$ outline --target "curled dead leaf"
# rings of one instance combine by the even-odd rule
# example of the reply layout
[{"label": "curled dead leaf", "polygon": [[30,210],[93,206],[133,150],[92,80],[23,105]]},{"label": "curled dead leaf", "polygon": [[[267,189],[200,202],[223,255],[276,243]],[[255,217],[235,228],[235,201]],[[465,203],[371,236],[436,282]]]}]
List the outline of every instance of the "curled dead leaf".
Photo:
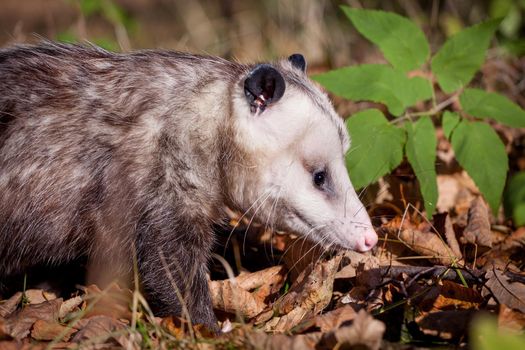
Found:
[{"label": "curled dead leaf", "polygon": [[16,310],[17,306],[21,303],[22,297],[22,292],[17,292],[12,296],[8,299],[4,301],[0,304],[0,317],[4,317],[5,318],[9,315]]},{"label": "curled dead leaf", "polygon": [[53,340],[68,341],[73,333],[76,332],[76,329],[62,325],[57,322],[46,321],[42,320],[37,320],[34,324],[31,333],[31,337],[36,340],[50,341]]},{"label": "curled dead leaf", "polygon": [[[525,284],[518,282],[510,282],[503,272],[495,268],[491,268],[485,275],[487,280],[486,285],[492,294],[499,303],[520,311],[520,312],[525,313]],[[485,292],[486,295],[489,292]]]},{"label": "curled dead leaf", "polygon": [[428,256],[432,262],[441,264],[448,265],[460,259],[460,257],[455,255],[452,250],[442,239],[432,232],[422,232],[418,230],[410,229],[405,229],[400,231],[399,238],[409,246],[413,250],[422,256]]},{"label": "curled dead leaf", "polygon": [[332,297],[333,285],[336,273],[339,267],[342,256],[337,256],[329,260],[321,262],[304,270],[293,284],[287,294],[278,300],[273,307],[277,314],[281,316],[280,318],[275,318],[266,324],[266,330],[279,331],[286,331],[294,327],[307,317],[315,315],[322,311],[329,303]]},{"label": "curled dead leaf", "polygon": [[339,348],[356,347],[354,348],[365,347],[372,350],[376,350],[380,348],[383,335],[386,329],[385,323],[375,319],[365,311],[361,310],[356,316],[352,325],[348,326],[342,327],[332,332],[323,334],[321,341],[318,343],[318,347],[331,349],[337,346]]},{"label": "curled dead leaf", "polygon": [[489,208],[485,202],[481,197],[477,197],[472,202],[468,212],[468,222],[463,234],[463,236],[466,242],[486,247],[492,247],[492,238],[490,228]]},{"label": "curled dead leaf", "polygon": [[39,320],[54,322],[58,321],[60,307],[62,303],[62,299],[60,298],[38,304],[29,305],[13,313],[5,319],[5,327],[8,334],[12,337],[18,339],[25,338],[29,333],[35,322]]}]

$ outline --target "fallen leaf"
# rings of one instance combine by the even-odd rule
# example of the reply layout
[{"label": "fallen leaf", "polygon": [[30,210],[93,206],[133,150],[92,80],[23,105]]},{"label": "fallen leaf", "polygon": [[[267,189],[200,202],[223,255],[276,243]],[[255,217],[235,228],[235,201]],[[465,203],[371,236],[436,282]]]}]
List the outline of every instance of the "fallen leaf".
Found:
[{"label": "fallen leaf", "polygon": [[498,317],[498,327],[518,333],[522,333],[525,329],[525,314],[518,311],[512,309],[501,303],[499,310]]},{"label": "fallen leaf", "polygon": [[458,259],[462,259],[462,255],[460,247],[456,237],[456,234],[449,214],[444,214],[446,215],[444,225],[444,234],[449,247],[450,247],[453,253]]},{"label": "fallen leaf", "polygon": [[[317,315],[311,319],[302,323],[300,327],[304,329],[309,329],[313,327],[317,328],[323,333],[335,330],[345,323],[351,321],[355,319],[358,313],[350,306],[346,305],[336,309],[320,315]],[[295,331],[302,332],[297,330]]]},{"label": "fallen leaf", "polygon": [[5,327],[8,334],[14,338],[18,339],[25,338],[29,333],[33,325],[37,320],[50,321],[57,321],[58,319],[60,306],[62,302],[61,298],[42,303],[33,305],[28,305],[21,309],[15,312],[5,319]]},{"label": "fallen leaf", "polygon": [[14,340],[16,341],[0,341],[0,349],[3,350],[43,350],[47,348],[47,344],[39,343],[28,342],[27,340],[23,341],[18,341]]},{"label": "fallen leaf", "polygon": [[61,319],[71,312],[76,308],[83,302],[83,298],[81,296],[77,296],[64,301],[60,307],[59,314],[59,318]]},{"label": "fallen leaf", "polygon": [[366,270],[379,267],[379,263],[378,259],[374,256],[370,254],[365,254],[357,252],[351,251],[346,251],[343,257],[342,265],[344,265],[335,275],[335,279],[348,279],[356,277],[359,268],[361,270]]},{"label": "fallen leaf", "polygon": [[10,314],[15,311],[17,307],[20,303],[22,299],[22,292],[17,292],[12,296],[8,299],[4,301],[0,304],[0,317],[4,317],[5,318]]},{"label": "fallen leaf", "polygon": [[463,236],[466,242],[486,247],[492,247],[492,240],[490,228],[489,208],[481,197],[474,199],[468,212],[468,221],[467,226],[463,232]]},{"label": "fallen leaf", "polygon": [[331,349],[336,347],[339,348],[365,348],[373,350],[379,350],[386,327],[384,323],[374,318],[364,310],[360,310],[353,321],[352,325],[348,326],[342,327],[332,332],[323,334],[321,341],[316,345],[320,348],[326,348]]},{"label": "fallen leaf", "polygon": [[64,326],[56,322],[53,322],[41,320],[37,320],[34,324],[31,333],[31,337],[36,340],[40,340],[49,341],[53,340],[68,341],[73,333],[77,331],[77,330],[70,327]]},{"label": "fallen leaf", "polygon": [[236,281],[239,286],[248,291],[256,290],[252,293],[255,298],[263,302],[265,302],[268,297],[278,292],[284,284],[286,280],[286,268],[281,265],[274,266],[252,273],[243,273],[236,277]]},{"label": "fallen leaf", "polygon": [[454,254],[451,249],[442,239],[432,232],[423,232],[418,230],[404,229],[399,234],[399,238],[409,246],[414,251],[422,256],[428,256],[430,261],[444,265],[449,265],[460,258]]},{"label": "fallen leaf", "polygon": [[[517,282],[510,283],[507,277],[500,271],[495,268],[492,268],[484,275],[487,280],[486,285],[495,298],[500,304],[504,304],[510,308],[518,310],[523,313],[525,313],[525,284]],[[488,295],[488,291],[484,293]]]},{"label": "fallen leaf", "polygon": [[53,300],[57,298],[56,294],[51,292],[47,292],[41,289],[29,289],[24,292],[24,293],[26,297],[29,302],[29,304],[39,304],[48,301]]},{"label": "fallen leaf", "polygon": [[323,310],[329,303],[332,297],[333,285],[334,279],[342,257],[337,256],[327,261],[321,262],[304,270],[292,285],[288,293],[275,302],[273,308],[280,317],[274,319],[272,324],[267,323],[265,330],[284,331],[291,329],[308,316],[317,314]]},{"label": "fallen leaf", "polygon": [[316,345],[321,337],[321,333],[313,333],[290,336],[279,334],[269,334],[258,331],[251,331],[245,337],[246,341],[238,348],[249,349],[279,350],[285,349],[294,350],[298,350],[317,349]]},{"label": "fallen leaf", "polygon": [[81,347],[84,343],[93,344],[105,344],[109,341],[111,343],[124,346],[124,345],[128,344],[128,339],[126,339],[127,332],[124,323],[118,320],[105,315],[99,315],[82,319],[74,326],[80,330],[73,337],[72,341],[81,345]]},{"label": "fallen leaf", "polygon": [[266,307],[265,303],[248,291],[244,290],[236,283],[229,280],[224,280],[220,281],[210,281],[209,284],[213,307],[218,310],[221,310],[229,313],[236,314],[249,319],[259,315]]},{"label": "fallen leaf", "polygon": [[418,304],[420,310],[426,312],[424,313],[448,310],[471,309],[477,309],[483,301],[483,297],[475,289],[466,287],[460,284],[447,280],[443,280],[438,284],[434,285],[429,291],[425,293],[422,300]]},{"label": "fallen leaf", "polygon": [[457,340],[463,338],[468,332],[470,323],[473,317],[478,311],[471,309],[469,310],[450,310],[428,313],[416,317],[416,322],[420,329],[424,334],[441,338],[447,340]]}]

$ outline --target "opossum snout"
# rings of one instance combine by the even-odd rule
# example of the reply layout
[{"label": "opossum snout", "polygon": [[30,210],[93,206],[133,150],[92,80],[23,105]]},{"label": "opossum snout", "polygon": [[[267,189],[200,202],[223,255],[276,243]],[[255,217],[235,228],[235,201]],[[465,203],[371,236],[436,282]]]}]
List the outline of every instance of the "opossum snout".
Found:
[{"label": "opossum snout", "polygon": [[360,252],[365,252],[371,249],[375,246],[378,241],[378,236],[374,229],[372,227],[368,227],[361,230],[359,239],[357,240],[355,250],[359,251]]}]

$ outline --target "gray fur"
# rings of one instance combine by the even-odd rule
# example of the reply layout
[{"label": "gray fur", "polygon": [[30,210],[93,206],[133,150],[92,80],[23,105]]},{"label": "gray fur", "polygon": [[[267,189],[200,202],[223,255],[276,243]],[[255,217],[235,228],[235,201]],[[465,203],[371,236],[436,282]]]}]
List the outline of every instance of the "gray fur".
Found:
[{"label": "gray fur", "polygon": [[[232,96],[238,94],[243,78],[252,67],[212,57],[165,51],[143,51],[126,54],[111,53],[98,48],[49,43],[36,46],[22,46],[0,50],[0,223],[0,278],[39,264],[56,265],[80,256],[88,256],[92,266],[114,270],[115,275],[130,273],[131,257],[136,248],[141,284],[159,315],[180,314],[180,304],[158,254],[164,256],[178,287],[182,291],[193,321],[214,327],[215,321],[207,288],[206,266],[214,239],[210,228],[223,217],[221,210],[225,204],[241,210],[246,210],[231,189],[239,183],[249,185],[252,181],[239,179],[254,176],[237,164],[249,163],[250,157],[234,140],[234,124],[232,120]],[[348,146],[348,137],[326,97],[311,85],[304,74],[285,61],[276,64],[288,83],[306,94],[324,111],[338,128],[343,148]]]}]

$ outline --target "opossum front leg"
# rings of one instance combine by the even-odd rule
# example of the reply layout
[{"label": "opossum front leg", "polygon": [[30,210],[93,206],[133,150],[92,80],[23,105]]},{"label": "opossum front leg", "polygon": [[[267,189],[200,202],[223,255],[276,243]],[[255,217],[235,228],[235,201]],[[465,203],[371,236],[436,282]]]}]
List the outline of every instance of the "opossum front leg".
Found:
[{"label": "opossum front leg", "polygon": [[138,263],[142,286],[154,313],[158,316],[180,315],[185,318],[189,317],[193,324],[203,324],[214,331],[218,331],[217,320],[213,310],[207,279],[207,266],[208,256],[211,249],[211,242],[204,242],[188,237],[197,237],[210,236],[211,233],[197,232],[189,225],[180,225],[185,228],[179,232],[184,232],[184,238],[164,232],[155,232],[152,227],[147,233],[142,235],[141,242],[138,242]]}]

